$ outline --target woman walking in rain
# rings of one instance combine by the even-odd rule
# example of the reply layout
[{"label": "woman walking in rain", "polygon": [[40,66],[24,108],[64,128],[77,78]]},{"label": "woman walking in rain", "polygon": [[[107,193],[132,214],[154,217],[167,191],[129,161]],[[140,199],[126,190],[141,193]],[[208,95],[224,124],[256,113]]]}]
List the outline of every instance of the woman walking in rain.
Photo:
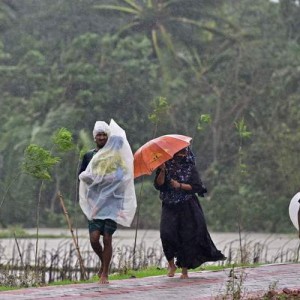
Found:
[{"label": "woman walking in rain", "polygon": [[193,269],[208,261],[212,261],[225,260],[226,258],[216,247],[213,242],[207,229],[206,223],[202,209],[198,199],[195,193],[203,197],[207,190],[203,186],[195,165],[195,159],[193,154],[189,147],[176,153],[173,158],[163,164],[158,168],[154,182],[155,188],[160,191],[160,198],[162,201],[162,209],[160,229],[160,235],[164,253],[168,262],[168,277],[174,277],[177,267],[182,268],[181,278],[184,279],[188,278],[188,269]]}]

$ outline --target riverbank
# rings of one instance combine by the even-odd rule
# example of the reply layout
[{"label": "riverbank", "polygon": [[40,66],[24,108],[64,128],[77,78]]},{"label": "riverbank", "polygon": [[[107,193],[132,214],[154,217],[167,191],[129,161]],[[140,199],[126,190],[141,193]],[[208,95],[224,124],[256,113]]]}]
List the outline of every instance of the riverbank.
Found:
[{"label": "riverbank", "polygon": [[[242,233],[240,241],[239,233],[216,233],[212,232],[211,236],[218,249],[220,249],[227,257],[238,258],[241,247],[250,263],[282,263],[294,260],[299,248],[299,239],[297,234],[278,234],[256,233]],[[49,251],[69,246],[72,242],[70,230],[61,228],[41,228],[39,231],[39,249]],[[20,235],[15,238],[5,239],[0,239],[1,250],[0,257],[9,259],[13,256],[12,252],[16,251],[16,240],[22,250],[30,248],[37,242],[35,238],[24,238]],[[158,256],[161,251],[161,242],[158,230],[138,230],[136,241],[140,248],[147,249],[151,248]],[[135,230],[118,229],[113,237],[113,246],[115,250],[133,247],[135,240]],[[78,241],[80,248],[83,252],[88,252],[92,251],[89,243],[88,230],[84,228],[74,230],[75,235],[78,236]],[[36,233],[36,229],[24,229],[25,233],[34,236]],[[42,236],[50,236],[53,238],[45,238]]]},{"label": "riverbank", "polygon": [[[16,238],[0,239],[0,261],[3,267],[1,271],[15,278],[29,278],[31,267],[35,265],[36,254],[37,252],[37,269],[41,270],[39,282],[46,283],[69,279],[75,281],[81,279],[81,270],[79,269],[77,252],[70,233],[67,229],[40,229],[38,243],[35,238],[24,238],[20,235],[16,235]],[[299,262],[299,240],[297,235],[275,234],[243,233],[240,240],[238,233],[211,233],[212,238],[216,245],[228,259],[223,262],[215,262],[204,264],[222,266],[229,264],[255,264]],[[111,265],[111,272],[119,272],[130,269],[141,269],[153,266],[160,268],[165,268],[167,263],[163,253],[158,230],[138,230],[136,247],[134,247],[135,235],[135,230],[117,230],[113,240],[113,255]],[[91,248],[89,241],[87,229],[80,229],[74,233],[78,236],[78,243],[87,278],[91,278],[98,272],[99,260]],[[36,229],[27,229],[26,234],[36,234]],[[49,235],[53,238],[42,238]]]}]

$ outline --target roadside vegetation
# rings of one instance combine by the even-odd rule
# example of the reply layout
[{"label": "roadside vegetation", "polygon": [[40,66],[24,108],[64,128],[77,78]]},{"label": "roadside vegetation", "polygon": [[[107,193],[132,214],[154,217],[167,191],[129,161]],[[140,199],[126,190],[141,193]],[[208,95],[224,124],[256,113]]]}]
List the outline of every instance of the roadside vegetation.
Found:
[{"label": "roadside vegetation", "polygon": [[[300,176],[298,171],[299,159],[300,120],[299,97],[299,30],[300,10],[298,1],[283,0],[275,1],[258,0],[252,1],[214,1],[186,0],[170,1],[160,0],[144,1],[92,0],[83,1],[70,0],[36,1],[0,0],[0,126],[1,130],[0,143],[0,226],[4,228],[16,224],[26,227],[35,227],[38,208],[40,227],[64,226],[65,222],[57,196],[59,190],[64,197],[66,208],[79,227],[85,226],[85,220],[79,209],[76,197],[77,171],[81,150],[93,148],[92,129],[95,121],[115,119],[125,130],[133,152],[154,136],[172,133],[179,133],[193,137],[192,145],[203,180],[209,191],[206,199],[201,199],[209,227],[214,231],[238,231],[238,219],[242,220],[241,229],[247,231],[274,232],[291,232],[291,225],[287,211],[289,201],[299,188]],[[60,161],[50,169],[51,180],[40,181],[21,172],[20,167],[24,162],[24,153],[29,145],[36,145],[51,152],[52,144],[51,135],[61,128],[67,128],[73,137],[74,148],[60,157]],[[158,228],[160,201],[152,185],[152,177],[145,177],[141,205],[139,223],[140,228]],[[241,143],[236,126],[242,119],[251,135]],[[241,181],[236,162],[241,159],[247,167]],[[136,180],[136,187],[138,196],[142,180]],[[163,106],[158,119],[157,108]]]},{"label": "roadside vegetation", "polygon": [[[83,153],[94,146],[91,132],[96,120],[109,121],[112,117],[124,128],[133,151],[153,137],[170,133],[184,134],[193,137],[192,147],[202,179],[208,189],[208,195],[201,201],[209,228],[213,231],[226,232],[239,232],[239,251],[233,252],[229,244],[227,250],[228,264],[260,263],[268,245],[253,245],[253,252],[249,251],[251,245],[242,239],[242,232],[294,233],[288,214],[289,201],[299,189],[300,93],[300,8],[299,1],[285,0],[274,1],[258,0],[249,1],[155,0],[103,0],[100,5],[98,0],[39,0],[0,0],[0,228],[9,229],[0,234],[0,238],[13,238],[15,242],[14,254],[8,260],[0,255],[1,265],[0,284],[6,288],[44,285],[52,282],[79,281],[83,278],[93,279],[96,264],[89,253],[82,249],[76,253],[76,238],[73,245],[63,245],[58,249],[43,249],[39,243],[41,227],[65,227],[67,222],[70,230],[87,226],[78,204],[78,167]],[[161,249],[148,248],[118,249],[119,262],[112,266],[113,276],[143,276],[141,269],[156,275],[163,271]],[[153,186],[153,176],[136,179],[136,193],[138,197],[138,212],[133,224],[133,229],[158,229],[161,203]],[[274,261],[299,261],[299,249],[289,249],[278,254]],[[18,238],[29,237],[22,228],[36,228],[35,243],[23,250]],[[285,295],[273,295],[285,300]],[[233,293],[237,298],[241,296],[238,291]],[[81,260],[80,266],[72,263]]]}]

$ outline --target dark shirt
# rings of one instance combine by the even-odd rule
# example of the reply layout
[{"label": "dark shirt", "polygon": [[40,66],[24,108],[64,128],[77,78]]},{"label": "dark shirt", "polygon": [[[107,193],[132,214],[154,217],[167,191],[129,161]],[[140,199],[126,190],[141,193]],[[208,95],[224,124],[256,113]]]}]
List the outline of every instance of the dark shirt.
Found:
[{"label": "dark shirt", "polygon": [[207,191],[201,180],[198,171],[194,165],[191,169],[191,173],[185,181],[180,183],[185,183],[191,185],[192,190],[174,189],[170,184],[166,174],[165,180],[163,184],[159,186],[157,183],[157,178],[159,174],[160,170],[157,170],[156,175],[154,182],[154,187],[160,191],[160,198],[164,203],[171,204],[175,204],[181,202],[186,201],[194,197],[193,195],[197,194],[202,197],[204,197],[204,195]]},{"label": "dark shirt", "polygon": [[[204,197],[204,193],[208,192],[207,191],[203,184],[201,180],[198,172],[196,168],[194,166],[191,171],[191,174],[190,179],[186,182],[184,183],[191,185],[192,189],[193,190],[187,191],[189,190],[185,190],[185,193],[189,193],[191,194],[198,193],[200,197],[201,196]],[[156,180],[160,172],[160,170],[157,170],[154,182],[154,186],[157,190],[164,191],[170,190],[173,189],[165,179],[165,181],[163,185],[159,186],[156,182]]]},{"label": "dark shirt", "polygon": [[85,171],[89,163],[93,157],[98,151],[98,149],[93,149],[84,154],[81,164],[78,174],[80,174],[84,171]]}]

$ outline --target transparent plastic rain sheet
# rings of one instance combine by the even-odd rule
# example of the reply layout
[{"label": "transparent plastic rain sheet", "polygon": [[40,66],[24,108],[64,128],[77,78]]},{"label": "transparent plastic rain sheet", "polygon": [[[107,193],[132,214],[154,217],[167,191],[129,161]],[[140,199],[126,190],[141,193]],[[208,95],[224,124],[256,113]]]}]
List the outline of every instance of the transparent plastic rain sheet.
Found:
[{"label": "transparent plastic rain sheet", "polygon": [[79,201],[82,210],[89,220],[96,219],[111,219],[123,226],[130,226],[134,216],[136,208],[136,198],[134,185],[133,168],[133,155],[124,130],[112,119],[109,126],[109,136],[105,146],[96,153],[90,162],[85,171],[79,175],[80,182],[79,189]]}]

